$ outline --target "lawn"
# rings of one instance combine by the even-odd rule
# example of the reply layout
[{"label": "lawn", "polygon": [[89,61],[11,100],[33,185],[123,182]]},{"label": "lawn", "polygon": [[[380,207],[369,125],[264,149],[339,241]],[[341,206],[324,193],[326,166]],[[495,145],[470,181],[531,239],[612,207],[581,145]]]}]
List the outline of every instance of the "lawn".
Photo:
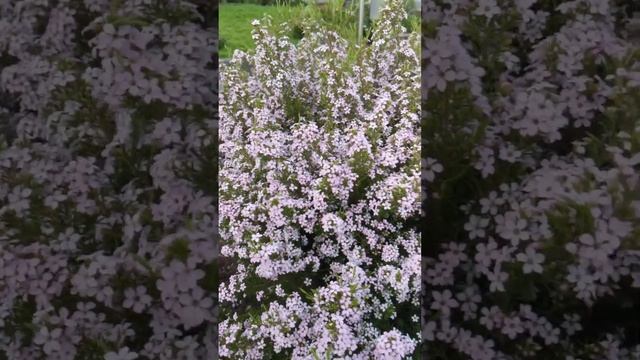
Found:
[{"label": "lawn", "polygon": [[230,58],[235,49],[246,50],[253,49],[254,45],[251,36],[252,27],[251,22],[255,19],[261,19],[266,13],[274,18],[274,23],[287,21],[283,6],[266,6],[251,4],[243,4],[227,3],[220,5],[219,18],[219,29],[221,42],[219,52],[220,58]]},{"label": "lawn", "polygon": [[[335,0],[323,11],[298,5],[284,5],[288,3],[283,0],[283,5],[269,6],[253,4],[231,3],[224,3],[220,5],[219,18],[219,30],[220,40],[219,57],[224,60],[231,57],[236,48],[244,51],[253,49],[254,45],[251,35],[252,27],[251,22],[255,19],[261,19],[265,15],[270,15],[273,19],[273,25],[293,20],[294,24],[291,35],[292,40],[297,41],[302,37],[300,25],[311,19],[319,20],[348,39],[356,41],[357,12],[354,7],[349,15],[342,9],[344,0]],[[415,14],[411,14],[404,25],[412,31],[420,31],[420,20]]]}]

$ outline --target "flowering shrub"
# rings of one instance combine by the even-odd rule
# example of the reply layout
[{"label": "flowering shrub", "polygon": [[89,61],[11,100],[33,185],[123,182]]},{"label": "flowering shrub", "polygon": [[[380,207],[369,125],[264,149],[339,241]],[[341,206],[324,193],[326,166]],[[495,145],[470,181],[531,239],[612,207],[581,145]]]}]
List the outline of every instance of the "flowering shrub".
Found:
[{"label": "flowering shrub", "polygon": [[216,158],[216,75],[214,64],[216,45],[210,21],[201,17],[209,10],[188,1],[26,0],[0,2],[0,123],[3,127],[0,143],[0,359],[207,359],[216,355],[214,316],[217,284],[216,253]]},{"label": "flowering shrub", "polygon": [[480,1],[428,1],[423,10],[423,88],[423,150],[430,158],[423,161],[423,183],[426,187],[425,220],[423,271],[423,352],[430,358],[514,359],[639,359],[640,343],[637,319],[640,315],[640,199],[638,169],[640,158],[639,88],[640,52],[627,37],[625,26],[630,10],[625,2],[605,1],[484,0]]},{"label": "flowering shrub", "polygon": [[376,26],[369,45],[352,45],[333,32],[309,24],[305,36],[296,46],[287,38],[267,30],[270,21],[258,24],[254,32],[256,54],[237,53],[222,71],[220,106],[220,220],[221,256],[225,257],[231,275],[220,286],[221,314],[219,351],[222,357],[242,359],[268,359],[277,358],[404,359],[413,356],[419,334],[420,243],[415,221],[419,211],[419,68],[416,33],[407,40],[401,37],[402,1],[391,1]]}]

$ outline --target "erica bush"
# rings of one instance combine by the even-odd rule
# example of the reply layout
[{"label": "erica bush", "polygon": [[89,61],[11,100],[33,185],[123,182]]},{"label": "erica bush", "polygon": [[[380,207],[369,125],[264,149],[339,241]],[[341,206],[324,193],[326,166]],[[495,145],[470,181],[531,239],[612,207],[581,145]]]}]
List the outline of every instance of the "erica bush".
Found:
[{"label": "erica bush", "polygon": [[0,9],[0,121],[4,129],[0,142],[0,359],[209,359],[215,355],[214,309],[216,289],[215,247],[216,225],[216,105],[215,39],[212,29],[207,29],[200,10],[189,1],[24,1],[1,2]]},{"label": "erica bush", "polygon": [[424,164],[423,181],[427,184],[426,221],[425,241],[423,312],[424,353],[430,358],[513,359],[637,359],[640,355],[640,339],[637,319],[640,315],[640,199],[638,169],[640,162],[639,82],[640,54],[625,32],[629,11],[624,1],[585,1],[485,0],[477,2],[430,1],[425,7],[424,74],[423,124],[424,150],[433,158]]},{"label": "erica bush", "polygon": [[221,122],[220,222],[221,252],[232,268],[232,275],[221,284],[220,355],[238,359],[312,358],[389,359],[411,358],[419,337],[420,243],[415,221],[419,211],[419,128],[420,94],[417,34],[403,41],[400,24],[405,15],[400,1],[391,1],[376,25],[369,45],[352,45],[334,33],[310,24],[306,35],[296,46],[287,38],[268,30],[268,20],[255,26],[256,54],[236,53],[228,66],[222,69]]}]

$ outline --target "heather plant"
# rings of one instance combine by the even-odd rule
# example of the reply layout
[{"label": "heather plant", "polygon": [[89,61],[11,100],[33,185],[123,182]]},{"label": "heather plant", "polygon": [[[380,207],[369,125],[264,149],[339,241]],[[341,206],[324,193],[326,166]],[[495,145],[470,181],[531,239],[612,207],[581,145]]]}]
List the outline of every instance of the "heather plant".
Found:
[{"label": "heather plant", "polygon": [[214,65],[216,45],[208,7],[188,1],[26,0],[0,3],[0,119],[3,128],[0,150],[0,359],[209,359],[216,355],[215,321],[217,280],[216,258],[217,214],[216,94],[217,80]]},{"label": "heather plant", "polygon": [[428,1],[423,8],[423,126],[423,172],[424,201],[422,326],[424,354],[429,358],[518,359],[637,359],[640,355],[640,339],[637,319],[640,315],[640,196],[638,185],[638,165],[640,161],[638,109],[640,52],[632,44],[625,29],[630,10],[624,1],[582,1],[488,0],[484,1]]},{"label": "heather plant", "polygon": [[401,36],[404,13],[401,1],[390,1],[373,30],[371,44],[349,42],[334,32],[311,23],[304,38],[297,44],[271,29],[268,18],[255,24],[256,54],[237,52],[221,73],[220,120],[220,216],[221,255],[226,265],[219,294],[221,302],[220,354],[223,358],[246,359],[398,359],[415,358],[419,335],[420,239],[416,226],[420,203],[419,162],[419,64],[416,33],[406,39]]}]

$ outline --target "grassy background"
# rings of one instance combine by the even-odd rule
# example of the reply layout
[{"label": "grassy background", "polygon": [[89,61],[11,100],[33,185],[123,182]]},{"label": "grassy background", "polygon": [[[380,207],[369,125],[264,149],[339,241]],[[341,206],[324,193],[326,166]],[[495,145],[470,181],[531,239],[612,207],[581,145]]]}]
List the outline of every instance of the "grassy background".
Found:
[{"label": "grassy background", "polygon": [[[357,41],[357,10],[355,6],[358,1],[354,0],[348,10],[344,8],[344,0],[329,0],[328,4],[322,8],[314,6],[307,6],[286,0],[281,0],[275,5],[263,5],[247,3],[221,3],[219,10],[219,34],[220,38],[219,55],[220,59],[227,59],[231,57],[236,49],[247,51],[255,48],[251,35],[252,27],[251,22],[255,19],[261,19],[266,15],[271,15],[274,25],[289,22],[292,26],[290,38],[295,42],[302,37],[302,25],[309,22],[321,23],[329,29],[337,32],[344,38],[354,43]],[[412,13],[404,25],[410,31],[420,31],[420,21],[419,14]],[[370,26],[369,22],[366,18],[365,30]]]},{"label": "grassy background", "polygon": [[275,23],[286,21],[285,12],[281,6],[266,6],[251,4],[226,3],[220,4],[219,17],[219,33],[221,41],[219,52],[219,58],[230,58],[236,48],[245,51],[254,48],[251,32],[253,28],[251,22],[255,19],[260,19],[266,14],[271,15]]}]

